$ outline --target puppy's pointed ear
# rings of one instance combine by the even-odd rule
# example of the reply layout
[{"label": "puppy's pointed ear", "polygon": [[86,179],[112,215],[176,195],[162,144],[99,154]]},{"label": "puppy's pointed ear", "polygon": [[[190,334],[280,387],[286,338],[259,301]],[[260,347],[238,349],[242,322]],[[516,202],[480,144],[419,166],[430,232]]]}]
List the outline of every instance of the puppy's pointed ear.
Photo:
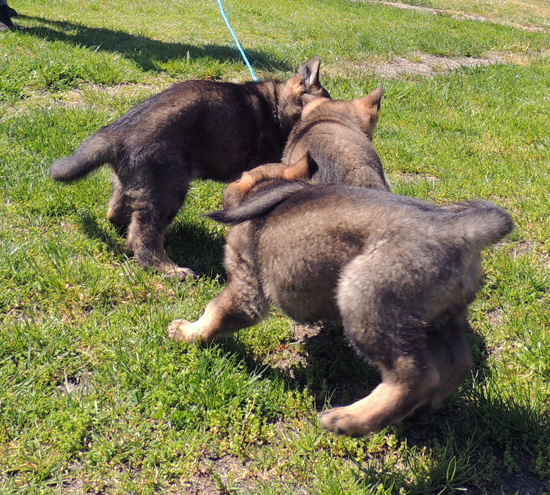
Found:
[{"label": "puppy's pointed ear", "polygon": [[367,96],[356,100],[352,100],[351,104],[357,118],[364,133],[372,140],[373,136],[378,120],[379,115],[378,114],[380,107],[380,102],[383,92],[383,86],[381,85]]},{"label": "puppy's pointed ear", "polygon": [[381,104],[381,99],[383,95],[383,85],[381,85],[365,97],[358,100],[361,104],[372,112],[374,111],[377,112],[379,111]]},{"label": "puppy's pointed ear", "polygon": [[330,98],[330,95],[327,90],[323,88],[320,82],[319,76],[321,61],[321,59],[318,55],[303,63],[299,68],[297,72],[303,78],[305,86],[305,91],[316,96],[320,96]]},{"label": "puppy's pointed ear", "polygon": [[303,77],[307,91],[311,86],[320,87],[319,76],[319,72],[321,61],[320,57],[318,55],[303,63],[298,69],[297,73]]},{"label": "puppy's pointed ear", "polygon": [[283,178],[287,180],[307,180],[311,178],[315,172],[317,172],[319,168],[317,163],[311,156],[309,150],[304,157],[297,162],[291,166],[286,168],[283,173]]}]

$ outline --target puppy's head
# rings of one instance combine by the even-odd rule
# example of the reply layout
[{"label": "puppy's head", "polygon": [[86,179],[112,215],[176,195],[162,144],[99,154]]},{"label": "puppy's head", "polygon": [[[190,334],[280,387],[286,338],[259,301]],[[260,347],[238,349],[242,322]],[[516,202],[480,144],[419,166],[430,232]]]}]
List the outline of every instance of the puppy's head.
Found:
[{"label": "puppy's head", "polygon": [[304,120],[319,108],[323,114],[330,115],[336,115],[341,114],[352,117],[359,125],[361,129],[371,141],[378,121],[378,114],[383,91],[383,86],[381,85],[367,96],[350,101],[336,100],[304,94],[302,97],[303,107],[301,118]]},{"label": "puppy's head", "polygon": [[308,152],[303,158],[291,166],[280,163],[265,164],[243,173],[240,179],[229,184],[225,191],[223,205],[225,210],[238,207],[251,192],[258,192],[278,181],[284,181],[307,180],[318,170],[318,166]]},{"label": "puppy's head", "polygon": [[[323,97],[315,97],[305,93],[302,97],[303,107],[301,118],[304,119],[308,117],[312,112],[318,108],[327,104],[327,103],[332,101],[331,99]],[[337,101],[333,103],[338,103]]]}]

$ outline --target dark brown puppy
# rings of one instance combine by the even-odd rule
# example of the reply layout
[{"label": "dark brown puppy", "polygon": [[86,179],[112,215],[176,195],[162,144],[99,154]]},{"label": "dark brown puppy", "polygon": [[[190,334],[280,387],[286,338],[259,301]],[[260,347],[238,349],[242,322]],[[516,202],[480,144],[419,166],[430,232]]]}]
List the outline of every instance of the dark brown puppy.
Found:
[{"label": "dark brown puppy", "polygon": [[183,203],[191,180],[195,178],[230,181],[240,176],[242,172],[263,163],[280,160],[287,137],[302,112],[302,96],[306,93],[314,97],[330,97],[319,81],[320,59],[318,55],[301,65],[296,76],[285,82],[270,82],[237,84],[201,80],[182,82],[141,103],[115,122],[103,128],[84,142],[73,155],[56,161],[50,169],[54,180],[67,182],[79,179],[105,163],[111,164],[115,173],[114,190],[109,205],[108,219],[118,227],[128,229],[128,245],[142,265],[151,266],[184,279],[195,274],[190,269],[177,266],[163,251],[164,233]]},{"label": "dark brown puppy", "polygon": [[380,86],[366,97],[350,101],[341,101],[322,98],[313,99],[304,94],[305,103],[301,119],[292,130],[283,154],[283,163],[290,165],[295,163],[309,152],[320,168],[312,177],[312,183],[340,183],[383,190],[390,190],[385,178],[381,161],[372,143],[372,137],[377,124],[383,87]]},{"label": "dark brown puppy", "polygon": [[464,380],[471,368],[471,351],[465,336],[467,325],[467,307],[474,299],[481,280],[481,251],[499,240],[513,229],[511,218],[505,211],[488,202],[474,201],[441,207],[422,201],[372,189],[335,184],[316,185],[294,179],[308,179],[312,171],[313,161],[304,160],[291,168],[281,164],[262,166],[244,174],[241,180],[229,185],[224,198],[225,210],[211,214],[212,218],[233,225],[229,231],[225,251],[225,265],[229,278],[227,288],[209,304],[199,321],[174,320],[168,327],[169,336],[176,341],[206,340],[216,338],[255,324],[265,315],[270,304],[276,304],[288,315],[300,322],[327,320],[342,324],[346,335],[359,354],[380,368],[383,381],[367,397],[346,407],[335,408],[321,415],[321,423],[332,432],[357,436],[379,430],[416,412],[425,414],[438,407]]}]

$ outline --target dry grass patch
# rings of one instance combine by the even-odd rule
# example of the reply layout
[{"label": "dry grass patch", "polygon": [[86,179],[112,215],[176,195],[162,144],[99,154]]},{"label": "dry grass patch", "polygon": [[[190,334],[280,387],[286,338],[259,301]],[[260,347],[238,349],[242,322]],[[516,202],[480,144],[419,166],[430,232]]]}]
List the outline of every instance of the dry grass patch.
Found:
[{"label": "dry grass patch", "polygon": [[26,97],[7,107],[5,117],[15,117],[27,115],[38,108],[47,109],[63,108],[84,110],[91,109],[104,108],[122,112],[126,107],[128,102],[138,102],[149,98],[170,86],[173,82],[164,81],[157,84],[121,84],[110,86],[94,84],[83,84],[78,88],[65,91],[52,92],[48,91],[29,91]]}]

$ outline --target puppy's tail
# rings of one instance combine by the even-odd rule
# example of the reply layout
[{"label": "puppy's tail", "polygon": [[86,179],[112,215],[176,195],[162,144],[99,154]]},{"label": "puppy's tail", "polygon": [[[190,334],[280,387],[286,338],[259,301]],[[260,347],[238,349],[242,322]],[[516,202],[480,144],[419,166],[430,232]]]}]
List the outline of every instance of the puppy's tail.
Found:
[{"label": "puppy's tail", "polygon": [[443,209],[454,213],[453,218],[448,224],[454,234],[459,234],[469,246],[480,251],[496,243],[512,231],[514,226],[511,216],[504,210],[492,203],[480,200],[451,204],[443,207]]},{"label": "puppy's tail", "polygon": [[58,160],[53,163],[50,169],[50,172],[54,180],[65,182],[73,181],[81,178],[102,165],[110,162],[114,159],[115,149],[113,138],[100,131],[84,141],[73,155]]},{"label": "puppy's tail", "polygon": [[263,215],[271,211],[280,204],[292,195],[310,186],[307,183],[298,181],[292,181],[266,189],[251,199],[232,209],[215,211],[204,215],[219,222],[233,225],[244,222]]}]

